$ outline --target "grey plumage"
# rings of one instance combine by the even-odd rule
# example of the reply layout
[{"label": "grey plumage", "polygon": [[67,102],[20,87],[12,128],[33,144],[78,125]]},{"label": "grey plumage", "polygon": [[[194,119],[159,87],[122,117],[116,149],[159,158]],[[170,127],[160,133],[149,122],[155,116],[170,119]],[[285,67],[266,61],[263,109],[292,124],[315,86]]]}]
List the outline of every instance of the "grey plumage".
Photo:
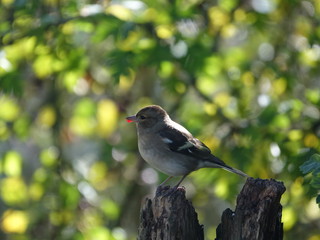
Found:
[{"label": "grey plumage", "polygon": [[239,170],[226,165],[222,160],[212,154],[209,148],[203,143],[192,135],[189,131],[179,124],[171,120],[168,114],[159,106],[155,105],[151,105],[140,110],[135,116],[131,116],[127,118],[128,122],[136,122],[137,127],[139,151],[143,159],[155,168],[171,177],[176,176],[183,176],[176,187],[180,184],[185,177],[191,172],[203,168],[221,168],[247,178],[248,175]]}]

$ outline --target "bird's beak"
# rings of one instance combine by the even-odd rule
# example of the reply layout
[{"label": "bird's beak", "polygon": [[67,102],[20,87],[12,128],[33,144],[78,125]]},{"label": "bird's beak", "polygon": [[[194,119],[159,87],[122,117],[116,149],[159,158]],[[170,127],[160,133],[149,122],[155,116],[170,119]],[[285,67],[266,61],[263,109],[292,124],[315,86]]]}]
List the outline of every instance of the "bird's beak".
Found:
[{"label": "bird's beak", "polygon": [[128,123],[133,122],[138,122],[138,118],[135,116],[130,116],[126,118],[127,122],[130,122]]}]

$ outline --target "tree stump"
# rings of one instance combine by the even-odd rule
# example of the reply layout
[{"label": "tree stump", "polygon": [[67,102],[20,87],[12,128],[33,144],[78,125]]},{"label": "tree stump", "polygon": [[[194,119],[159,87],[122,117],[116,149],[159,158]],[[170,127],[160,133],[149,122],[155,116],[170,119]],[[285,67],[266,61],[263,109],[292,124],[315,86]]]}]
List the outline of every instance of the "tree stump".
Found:
[{"label": "tree stump", "polygon": [[223,213],[221,222],[216,231],[217,235],[216,240],[283,240],[283,225],[281,221],[282,209],[280,202],[281,195],[285,192],[285,188],[282,182],[278,182],[272,179],[270,180],[266,180],[249,178],[237,198],[237,204],[235,212],[227,208]]},{"label": "tree stump", "polygon": [[[283,226],[281,222],[281,217],[282,207],[280,203],[280,199],[285,190],[283,183],[272,180],[267,180],[248,178],[241,192],[238,196],[236,209],[234,212],[227,208],[222,215],[222,220],[216,231],[217,233],[216,240],[282,240],[283,236]],[[204,240],[203,226],[199,224],[196,213],[190,201],[185,198],[185,190],[181,188],[174,190],[168,186],[164,187],[159,186],[153,199],[146,199],[142,207],[140,217],[140,223],[138,237],[139,240]]]},{"label": "tree stump", "polygon": [[147,198],[141,210],[139,231],[138,236],[139,240],[204,240],[203,226],[199,224],[196,213],[190,201],[187,200],[185,196],[185,190],[181,188],[175,190],[167,186],[163,187],[159,186],[157,189],[156,195],[152,200]]}]

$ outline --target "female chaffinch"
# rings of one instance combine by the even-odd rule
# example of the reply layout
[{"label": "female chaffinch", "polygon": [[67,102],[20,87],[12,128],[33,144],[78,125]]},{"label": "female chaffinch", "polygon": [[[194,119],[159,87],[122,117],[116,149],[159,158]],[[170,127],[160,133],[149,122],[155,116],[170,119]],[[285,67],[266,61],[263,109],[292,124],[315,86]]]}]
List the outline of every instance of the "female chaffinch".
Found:
[{"label": "female chaffinch", "polygon": [[166,111],[159,106],[155,105],[151,105],[141,109],[136,115],[127,117],[127,122],[136,122],[138,137],[138,145],[139,151],[143,159],[153,167],[170,176],[160,185],[162,185],[175,176],[183,176],[175,187],[176,189],[187,175],[192,172],[201,168],[221,168],[231,172],[235,173],[244,177],[248,177],[248,175],[237,169],[230,167],[217,157],[213,155],[208,147],[203,143],[192,135],[189,131],[179,124],[173,121],[169,116]]}]

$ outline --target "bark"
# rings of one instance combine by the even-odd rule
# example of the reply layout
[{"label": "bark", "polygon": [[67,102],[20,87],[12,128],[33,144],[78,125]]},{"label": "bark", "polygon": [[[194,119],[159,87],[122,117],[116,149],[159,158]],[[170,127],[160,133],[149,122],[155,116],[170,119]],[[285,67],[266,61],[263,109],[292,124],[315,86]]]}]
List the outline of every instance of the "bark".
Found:
[{"label": "bark", "polygon": [[140,240],[203,240],[204,238],[202,225],[199,224],[196,213],[190,201],[187,200],[185,196],[185,190],[181,188],[175,189],[168,187],[163,187],[159,186],[157,190],[156,195],[153,199],[146,199],[146,200],[141,210],[139,231],[138,238]]},{"label": "bark", "polygon": [[[283,183],[272,180],[267,180],[248,178],[245,184],[237,199],[237,205],[235,211],[227,209],[223,212],[221,222],[216,231],[217,233],[216,240],[283,240],[283,226],[281,220],[282,207],[280,203],[280,199],[285,190]],[[140,223],[138,236],[138,240],[204,240],[203,226],[199,224],[196,213],[190,201],[185,198],[185,190],[181,188],[174,189],[167,186],[163,187],[159,186],[154,199],[146,199],[142,207],[140,215]]]},{"label": "bark", "polygon": [[217,235],[216,240],[283,240],[283,225],[281,221],[282,209],[280,202],[281,195],[285,192],[285,188],[282,182],[278,182],[274,180],[266,180],[249,178],[238,196],[236,209],[234,212],[228,208],[223,212],[221,222],[217,229]]}]

